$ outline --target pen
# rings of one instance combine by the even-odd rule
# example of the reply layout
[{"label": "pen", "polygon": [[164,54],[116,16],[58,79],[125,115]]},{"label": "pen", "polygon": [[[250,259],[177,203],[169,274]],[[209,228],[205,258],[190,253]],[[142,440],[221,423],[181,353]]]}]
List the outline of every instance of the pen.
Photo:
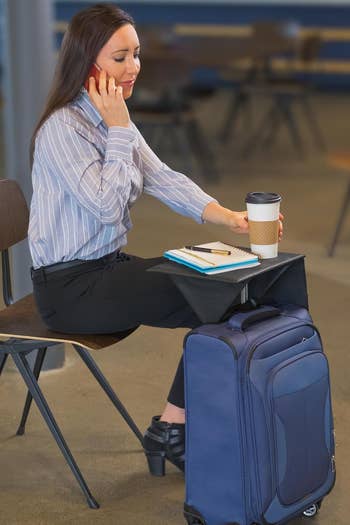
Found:
[{"label": "pen", "polygon": [[177,250],[193,257],[202,261],[215,267],[217,265],[211,261],[208,261],[208,260],[204,258],[194,254],[190,254],[183,249],[181,249]]},{"label": "pen", "polygon": [[216,254],[223,255],[231,255],[231,251],[218,249],[212,249],[203,247],[191,246],[185,246],[185,247],[187,250],[203,252]]},{"label": "pen", "polygon": [[[238,248],[239,249],[243,251],[247,254],[250,253],[255,256],[258,257],[259,261],[264,259],[263,258],[261,255],[251,251],[251,249],[249,252],[247,248]],[[229,246],[231,246],[228,242],[224,241],[220,241]],[[233,246],[232,247],[236,249],[237,249],[237,247]]]}]

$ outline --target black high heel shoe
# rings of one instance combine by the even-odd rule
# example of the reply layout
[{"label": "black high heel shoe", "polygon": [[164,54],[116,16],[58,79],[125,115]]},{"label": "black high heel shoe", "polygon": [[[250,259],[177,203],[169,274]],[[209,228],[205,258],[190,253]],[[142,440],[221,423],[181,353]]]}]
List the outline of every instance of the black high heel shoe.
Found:
[{"label": "black high heel shoe", "polygon": [[165,476],[165,459],[169,461],[182,471],[184,472],[185,468],[185,424],[177,423],[169,423],[160,421],[160,416],[153,416],[151,424],[144,436],[144,450],[147,458],[150,474],[156,476]]}]

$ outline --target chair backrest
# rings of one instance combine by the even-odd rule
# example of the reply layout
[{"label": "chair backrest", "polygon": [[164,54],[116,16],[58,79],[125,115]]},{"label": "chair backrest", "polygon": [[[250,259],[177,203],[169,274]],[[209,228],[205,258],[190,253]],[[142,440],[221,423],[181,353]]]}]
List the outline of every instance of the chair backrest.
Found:
[{"label": "chair backrest", "polygon": [[189,83],[189,77],[190,69],[182,57],[177,55],[176,50],[176,43],[178,38],[171,26],[164,26],[158,29],[153,26],[142,26],[138,31],[143,50],[141,71],[138,80],[138,88],[144,88],[159,91],[170,86],[181,87]]},{"label": "chair backrest", "polygon": [[262,56],[271,54],[288,53],[294,53],[297,51],[300,38],[300,29],[297,23],[288,20],[286,21],[257,21],[252,24],[252,39],[256,46],[257,54]]},{"label": "chair backrest", "polygon": [[27,237],[29,218],[29,210],[23,194],[17,182],[13,180],[5,179],[0,181],[0,251],[6,250]]},{"label": "chair backrest", "polygon": [[265,82],[275,76],[272,66],[271,60],[273,57],[282,55],[296,57],[298,53],[300,42],[300,27],[296,22],[287,20],[283,21],[270,20],[264,20],[260,21],[255,21],[252,25],[252,33],[251,37],[253,54],[254,58],[253,62],[254,66],[254,80]]},{"label": "chair backrest", "polygon": [[148,89],[157,92],[170,89],[177,90],[187,86],[190,84],[190,66],[180,57],[174,55],[164,56],[164,52],[160,52],[159,57],[156,52],[151,57],[146,54],[142,61],[142,67],[138,81],[138,89]]},{"label": "chair backrest", "polygon": [[303,37],[300,45],[299,52],[299,58],[302,62],[310,64],[318,58],[320,50],[322,43],[322,39],[319,33],[314,33]]}]

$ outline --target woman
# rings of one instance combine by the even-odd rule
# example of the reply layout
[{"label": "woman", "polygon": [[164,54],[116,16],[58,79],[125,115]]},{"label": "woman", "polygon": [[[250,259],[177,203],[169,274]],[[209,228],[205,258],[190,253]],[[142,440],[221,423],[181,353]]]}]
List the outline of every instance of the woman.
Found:
[{"label": "woman", "polygon": [[[64,37],[52,89],[46,107],[33,135],[32,144],[32,177],[33,187],[29,231],[29,239],[33,265],[32,274],[35,298],[42,318],[50,329],[70,333],[112,333],[142,324],[169,328],[198,326],[200,321],[167,276],[146,270],[160,262],[162,258],[146,259],[121,252],[127,241],[127,233],[131,226],[129,210],[143,191],[158,198],[176,212],[191,217],[199,223],[208,222],[225,225],[233,232],[245,234],[248,230],[246,212],[235,212],[221,206],[185,176],[172,170],[157,158],[130,119],[125,100],[131,96],[140,68],[140,45],[132,18],[114,5],[100,4],[85,9],[74,16]],[[184,394],[183,365],[181,360],[162,415],[154,417],[145,435],[144,446],[151,474],[163,475],[165,458],[184,470]],[[88,92],[83,86],[94,63],[100,71],[99,86],[93,76],[88,79]]]}]

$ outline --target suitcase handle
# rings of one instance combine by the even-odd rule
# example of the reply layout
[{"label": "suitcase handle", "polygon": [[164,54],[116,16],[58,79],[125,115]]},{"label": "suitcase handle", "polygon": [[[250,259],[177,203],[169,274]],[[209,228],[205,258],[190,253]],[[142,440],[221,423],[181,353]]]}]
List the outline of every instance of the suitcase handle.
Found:
[{"label": "suitcase handle", "polygon": [[228,321],[229,327],[233,329],[244,330],[254,323],[278,316],[280,315],[280,311],[278,308],[271,306],[261,306],[256,309],[246,312],[241,312],[233,315]]}]

